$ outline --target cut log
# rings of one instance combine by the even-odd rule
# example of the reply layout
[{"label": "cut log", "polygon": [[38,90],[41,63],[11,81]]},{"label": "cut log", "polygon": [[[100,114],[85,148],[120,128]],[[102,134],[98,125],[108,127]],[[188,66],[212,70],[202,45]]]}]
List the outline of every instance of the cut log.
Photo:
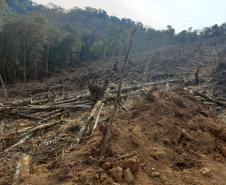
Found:
[{"label": "cut log", "polygon": [[97,118],[98,114],[103,103],[101,102],[103,101],[100,101],[96,102],[96,103],[91,111],[89,116],[82,121],[80,130],[77,136],[76,141],[76,145],[79,144],[85,132],[88,132],[86,133],[91,134],[93,129],[94,121],[95,118]]},{"label": "cut log", "polygon": [[63,112],[63,109],[57,109],[50,112],[44,113],[41,114],[42,119],[44,119],[56,114],[59,113]]},{"label": "cut log", "polygon": [[46,122],[50,120],[61,116],[62,114],[62,112],[60,112],[55,114],[48,116],[50,117],[45,118],[38,122],[38,124],[40,124]]},{"label": "cut log", "polygon": [[55,102],[52,104],[57,105],[69,103],[72,103],[73,101],[73,105],[80,104],[85,104],[91,102],[88,100],[79,100],[77,96],[76,98],[70,99],[69,99],[62,101]]},{"label": "cut log", "polygon": [[21,118],[33,120],[38,121],[42,120],[43,119],[34,116],[23,113],[15,112],[16,113],[11,113],[11,115],[15,115]]},{"label": "cut log", "polygon": [[102,103],[96,118],[95,124],[94,125],[92,131],[95,130],[98,124],[99,119],[102,109],[104,105],[104,103]]}]

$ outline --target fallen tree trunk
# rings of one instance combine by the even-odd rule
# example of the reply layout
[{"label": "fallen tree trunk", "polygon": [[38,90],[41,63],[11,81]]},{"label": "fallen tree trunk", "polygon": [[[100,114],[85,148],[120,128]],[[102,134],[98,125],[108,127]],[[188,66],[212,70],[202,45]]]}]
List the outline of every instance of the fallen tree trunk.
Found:
[{"label": "fallen tree trunk", "polygon": [[199,96],[210,102],[211,102],[219,106],[226,108],[226,103],[219,101],[209,96],[203,94],[196,91],[193,91],[195,96]]},{"label": "fallen tree trunk", "polygon": [[94,129],[95,130],[98,124],[99,119],[102,109],[104,105],[104,103],[102,103],[100,109],[99,107],[99,111],[96,118],[95,123],[93,127],[92,131],[92,133]]},{"label": "fallen tree trunk", "polygon": [[[138,90],[140,89],[148,86],[159,85],[170,83],[176,83],[181,81],[176,79],[172,79],[170,80],[165,80],[157,82],[146,83],[138,85],[136,85],[125,87],[122,88],[121,91],[122,94],[129,93],[127,92]],[[117,91],[117,89],[115,90],[108,91],[111,93],[116,93]]]},{"label": "fallen tree trunk", "polygon": [[81,125],[82,125],[79,132],[77,136],[76,143],[76,145],[79,144],[79,143],[85,132],[88,132],[86,133],[91,134],[93,129],[93,125],[95,124],[94,121],[95,117],[97,120],[98,114],[99,113],[103,103],[101,102],[103,101],[98,101],[94,106],[90,113],[90,115],[82,121]]},{"label": "fallen tree trunk", "polygon": [[38,121],[43,120],[41,118],[30,115],[24,113],[14,112],[16,113],[11,113],[9,114],[14,115],[22,118],[27,119]]},{"label": "fallen tree trunk", "polygon": [[62,112],[58,112],[58,113],[48,116],[50,117],[45,118],[38,122],[38,124],[40,124],[44,122],[46,122],[54,118],[60,117],[62,114]]},{"label": "fallen tree trunk", "polygon": [[50,112],[44,113],[41,114],[41,118],[44,119],[51,117],[51,116],[56,114],[59,113],[63,112],[63,109],[57,109]]},{"label": "fallen tree trunk", "polygon": [[73,96],[60,98],[54,101],[54,103],[60,104],[68,101],[78,101],[87,100],[89,98],[89,94],[86,94],[78,96]]},{"label": "fallen tree trunk", "polygon": [[[55,102],[52,104],[57,105],[69,103],[72,103],[72,101],[75,106],[76,102],[78,104],[88,103],[89,101],[90,100],[79,100],[79,99],[77,96],[76,98],[68,99],[61,101]],[[84,96],[83,98],[85,98]],[[88,99],[88,97],[86,98]]]},{"label": "fallen tree trunk", "polygon": [[22,106],[30,104],[32,100],[33,99],[29,98],[27,99],[14,101],[12,102],[4,103],[7,105],[14,106],[14,107],[18,106]]},{"label": "fallen tree trunk", "polygon": [[40,130],[49,128],[54,126],[58,124],[64,123],[64,121],[58,121],[50,123],[49,123],[37,126],[38,127],[33,128],[27,132],[21,135],[25,136],[33,134],[38,131]]},{"label": "fallen tree trunk", "polygon": [[28,133],[30,134],[25,134],[27,135],[23,137],[20,141],[8,148],[3,151],[8,152],[14,148],[20,145],[21,145],[27,141],[32,135],[32,133]]},{"label": "fallen tree trunk", "polygon": [[20,107],[16,109],[19,110],[27,110],[42,111],[54,110],[59,109],[65,109],[69,110],[67,109],[76,110],[86,110],[90,108],[90,106],[86,104],[83,104],[79,105],[61,105],[45,106],[47,105],[41,106],[36,106],[24,107]]}]

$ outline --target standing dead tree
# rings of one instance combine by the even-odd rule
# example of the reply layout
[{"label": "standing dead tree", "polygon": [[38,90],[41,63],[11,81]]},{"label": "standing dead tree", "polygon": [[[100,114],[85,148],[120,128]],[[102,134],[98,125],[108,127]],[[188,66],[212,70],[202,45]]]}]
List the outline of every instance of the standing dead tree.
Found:
[{"label": "standing dead tree", "polygon": [[6,91],[5,87],[4,82],[1,75],[0,74],[0,79],[2,86],[3,89],[6,97],[8,99],[7,91]]},{"label": "standing dead tree", "polygon": [[101,158],[102,158],[108,149],[109,145],[109,143],[111,136],[113,122],[116,114],[121,102],[121,93],[123,81],[123,79],[125,71],[125,67],[126,67],[129,55],[130,52],[132,47],[134,35],[137,29],[138,28],[134,28],[131,33],[130,36],[130,38],[128,48],[126,52],[125,56],[121,69],[118,74],[119,76],[118,80],[118,84],[117,93],[114,105],[114,108],[111,116],[106,126],[106,129],[103,129],[102,147],[104,147],[101,150]]},{"label": "standing dead tree", "polygon": [[199,78],[199,74],[200,68],[199,66],[196,70],[195,75],[195,77],[194,81],[195,85],[199,85],[200,81]]}]

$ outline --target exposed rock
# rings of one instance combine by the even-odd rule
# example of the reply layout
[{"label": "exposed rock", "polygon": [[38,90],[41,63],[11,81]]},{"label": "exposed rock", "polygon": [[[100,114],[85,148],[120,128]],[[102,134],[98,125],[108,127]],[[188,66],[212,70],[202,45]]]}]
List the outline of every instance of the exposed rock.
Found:
[{"label": "exposed rock", "polygon": [[136,157],[128,159],[125,161],[124,160],[124,165],[123,166],[125,169],[129,168],[130,169],[132,173],[136,173],[137,172],[139,167],[138,158]]},{"label": "exposed rock", "polygon": [[124,181],[127,183],[132,183],[134,180],[134,178],[132,173],[130,169],[128,167],[124,172]]},{"label": "exposed rock", "polygon": [[155,151],[149,155],[154,159],[158,161],[162,161],[161,160],[166,158],[167,157],[167,153],[166,153],[163,151]]},{"label": "exposed rock", "polygon": [[152,172],[152,176],[155,177],[160,177],[161,176],[160,172]]},{"label": "exposed rock", "polygon": [[111,169],[110,168],[109,172],[116,182],[122,182],[123,171],[121,167],[116,167]]},{"label": "exposed rock", "polygon": [[204,168],[200,170],[202,174],[202,175],[210,177],[211,175],[211,170],[205,167],[206,168]]},{"label": "exposed rock", "polygon": [[192,135],[188,133],[185,129],[182,129],[182,135],[185,140],[192,141],[193,139]]}]

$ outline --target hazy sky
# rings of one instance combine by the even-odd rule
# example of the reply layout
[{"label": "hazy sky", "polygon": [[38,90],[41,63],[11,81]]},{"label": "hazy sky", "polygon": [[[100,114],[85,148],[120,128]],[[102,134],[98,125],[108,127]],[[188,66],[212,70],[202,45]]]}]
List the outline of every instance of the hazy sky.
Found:
[{"label": "hazy sky", "polygon": [[88,6],[92,7],[99,8],[106,10],[110,15],[114,15],[120,17],[125,17],[130,18],[136,21],[140,21],[144,23],[144,25],[150,26],[154,28],[161,29],[165,28],[167,25],[171,25],[178,31],[192,27],[198,29],[216,24],[220,24],[226,21],[226,0],[32,0],[35,2],[47,5],[50,2],[68,9],[75,7],[84,7]]}]

